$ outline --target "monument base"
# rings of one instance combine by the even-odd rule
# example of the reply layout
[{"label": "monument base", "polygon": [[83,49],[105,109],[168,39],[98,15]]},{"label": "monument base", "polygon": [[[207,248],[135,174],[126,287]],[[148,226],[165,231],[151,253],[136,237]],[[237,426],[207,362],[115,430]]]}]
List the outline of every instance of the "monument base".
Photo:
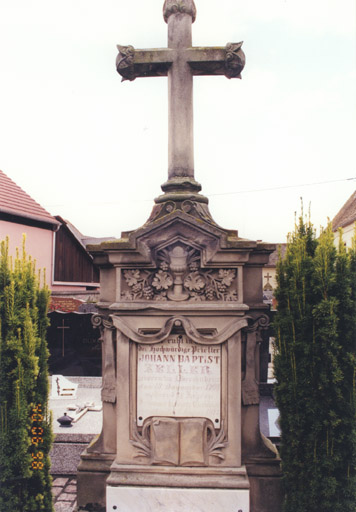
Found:
[{"label": "monument base", "polygon": [[112,512],[116,511],[125,512],[150,512],[160,510],[167,512],[214,512],[218,511],[231,512],[250,512],[249,504],[250,498],[248,489],[212,489],[141,487],[127,487],[121,486],[117,487],[107,486],[107,512]]}]

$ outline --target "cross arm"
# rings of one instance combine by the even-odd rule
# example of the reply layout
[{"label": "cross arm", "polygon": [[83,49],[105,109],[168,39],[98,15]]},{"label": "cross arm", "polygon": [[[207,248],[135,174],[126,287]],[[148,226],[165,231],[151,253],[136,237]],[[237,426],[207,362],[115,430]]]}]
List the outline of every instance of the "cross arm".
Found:
[{"label": "cross arm", "polygon": [[119,52],[116,62],[116,67],[118,72],[122,77],[122,81],[127,80],[133,81],[133,80],[138,77],[167,76],[169,69],[173,62],[175,52],[171,49],[151,49],[137,50],[132,46],[122,46],[118,45]]},{"label": "cross arm", "polygon": [[[241,78],[241,73],[245,64],[245,57],[244,53],[241,49],[243,42],[238,43],[229,43],[224,47],[198,47],[188,48],[184,50],[186,60],[189,64],[193,75],[224,75],[230,78]],[[137,50],[132,46],[122,46],[118,45],[119,53],[116,62],[116,66],[118,73],[122,76],[122,80],[128,80],[132,81],[139,77],[167,76],[170,68],[176,56],[176,50],[167,48],[163,49],[149,49]]]},{"label": "cross arm", "polygon": [[238,43],[229,43],[224,47],[195,47],[187,49],[187,61],[191,68],[194,75],[224,75],[228,78],[241,78],[241,71],[243,70],[245,63],[245,57],[244,53],[241,49],[243,42]]}]

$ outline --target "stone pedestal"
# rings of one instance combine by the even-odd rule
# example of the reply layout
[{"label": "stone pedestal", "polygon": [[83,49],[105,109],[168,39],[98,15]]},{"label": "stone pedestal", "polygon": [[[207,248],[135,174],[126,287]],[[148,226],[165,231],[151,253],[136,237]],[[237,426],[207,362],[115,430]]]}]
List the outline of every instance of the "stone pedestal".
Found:
[{"label": "stone pedestal", "polygon": [[230,503],[238,504],[237,510],[256,512],[278,512],[280,504],[280,472],[278,455],[274,447],[261,434],[259,428],[259,351],[262,330],[268,327],[266,307],[262,302],[262,267],[275,246],[239,239],[236,232],[220,229],[210,217],[206,204],[193,203],[181,202],[158,203],[149,222],[139,230],[123,235],[122,239],[90,249],[101,269],[101,301],[98,305],[100,313],[93,321],[102,331],[103,353],[103,430],[101,436],[84,453],[78,471],[78,505],[84,507],[98,499],[101,506],[115,507],[118,498],[129,507],[133,494],[152,508],[157,499],[177,507],[165,510],[201,510],[201,497],[207,492],[218,510],[229,510]]}]

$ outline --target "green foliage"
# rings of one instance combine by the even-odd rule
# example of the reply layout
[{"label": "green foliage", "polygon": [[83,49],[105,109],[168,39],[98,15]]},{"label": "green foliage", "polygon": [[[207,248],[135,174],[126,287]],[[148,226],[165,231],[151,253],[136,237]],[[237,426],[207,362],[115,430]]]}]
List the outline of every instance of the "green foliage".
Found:
[{"label": "green foliage", "polygon": [[8,240],[1,241],[0,256],[0,508],[1,512],[50,512],[54,511],[52,501],[49,451],[52,443],[51,419],[48,407],[48,371],[47,367],[48,353],[46,341],[47,311],[49,292],[46,287],[40,287],[39,279],[35,272],[35,264],[26,254],[24,244],[21,256],[17,255],[13,263],[8,253]]},{"label": "green foliage", "polygon": [[331,224],[325,229],[317,240],[312,224],[301,217],[294,233],[289,236],[286,257],[278,262],[276,297],[279,305],[274,324],[276,339],[275,375],[276,379],[275,394],[280,413],[282,440],[281,456],[282,460],[285,495],[284,512],[299,512],[304,509],[310,512],[356,512],[356,397],[355,388],[356,366],[356,243],[351,251],[347,252],[342,241],[341,232],[339,247],[335,247]]}]

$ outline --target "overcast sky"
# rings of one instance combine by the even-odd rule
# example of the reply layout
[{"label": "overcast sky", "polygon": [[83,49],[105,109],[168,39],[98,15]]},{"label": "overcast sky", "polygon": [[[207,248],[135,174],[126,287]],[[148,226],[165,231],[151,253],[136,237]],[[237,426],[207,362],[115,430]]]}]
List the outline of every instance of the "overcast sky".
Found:
[{"label": "overcast sky", "polygon": [[[356,188],[356,0],[196,0],[197,18],[193,26],[193,44],[197,46],[224,46],[228,42],[244,41],[246,63],[242,80],[219,77],[195,77],[194,88],[195,177],[203,186],[203,193],[208,196],[213,217],[223,228],[238,229],[240,237],[283,243],[294,222],[294,212],[299,210],[302,196],[306,210],[311,202],[312,221],[318,226],[334,216]],[[167,178],[167,78],[142,78],[122,84],[115,68],[116,44],[131,45],[137,48],[166,47],[167,27],[162,16],[163,0],[0,0],[0,168],[52,214],[67,218],[85,235],[119,237],[122,230],[136,229],[147,220],[155,197],[161,193],[160,186]]]}]

